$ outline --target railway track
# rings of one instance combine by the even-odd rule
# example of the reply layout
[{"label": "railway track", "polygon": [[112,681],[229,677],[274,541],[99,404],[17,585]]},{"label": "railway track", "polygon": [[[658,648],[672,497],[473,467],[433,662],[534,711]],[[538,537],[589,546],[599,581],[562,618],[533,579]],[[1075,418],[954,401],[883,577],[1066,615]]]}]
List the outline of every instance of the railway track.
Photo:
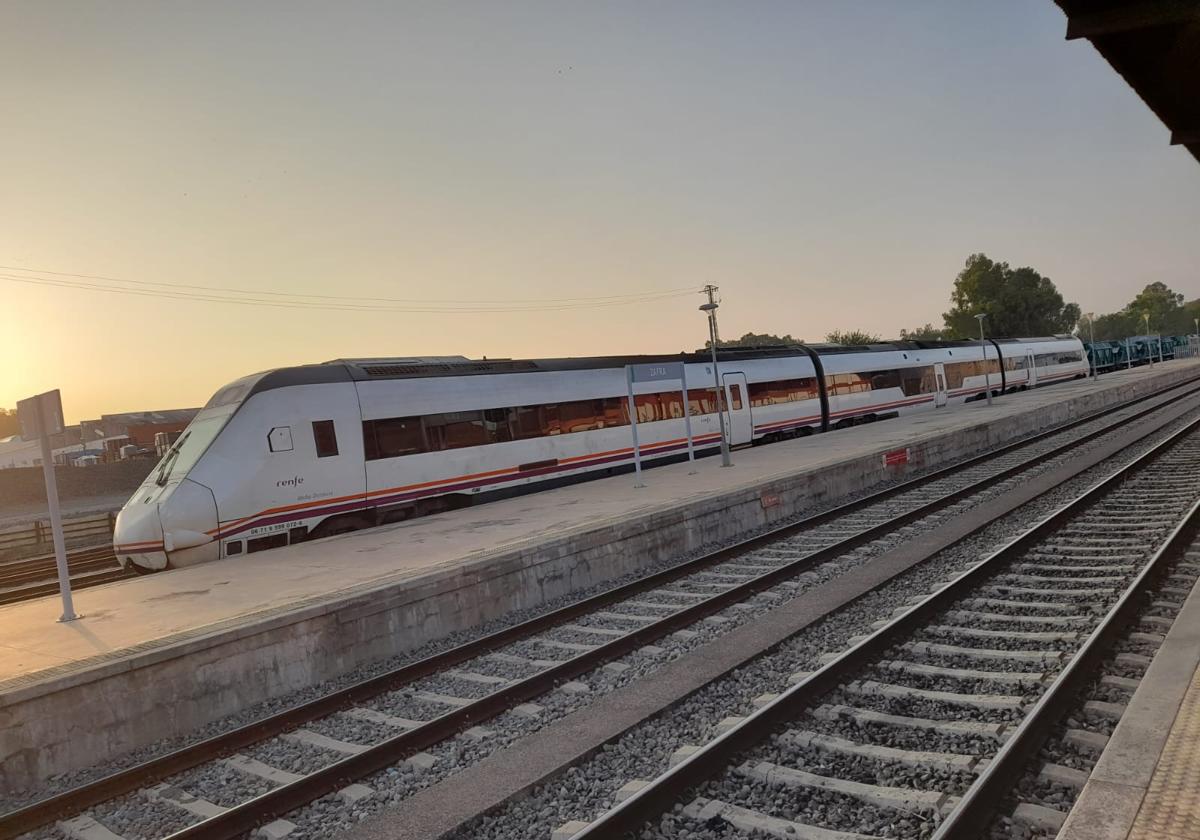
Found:
[{"label": "railway track", "polygon": [[[55,557],[51,555],[0,563],[0,605],[15,603],[58,593],[57,570]],[[131,577],[135,574],[121,567],[110,545],[71,550],[67,557],[72,589],[81,589]]]},{"label": "railway track", "polygon": [[[1196,420],[915,604],[906,608],[812,673],[795,674],[795,685],[778,695],[762,697],[757,712],[727,722],[724,733],[705,745],[679,751],[675,766],[653,780],[635,782],[633,795],[571,836],[576,840],[636,836],[641,838],[766,836],[864,840],[877,837],[954,838],[986,836],[997,811],[1083,687],[1093,681],[1126,691],[1132,686],[1129,675],[1096,673],[1109,649],[1119,637],[1151,649],[1162,640],[1163,620],[1200,575],[1196,550],[1187,555],[1200,530],[1200,420]],[[1042,804],[1023,802],[1006,819],[1051,836],[1066,814]],[[1050,764],[1038,771],[1046,780],[1069,786],[1083,783],[1078,769]],[[1119,718],[1120,703],[1089,701],[1080,717]],[[1063,739],[1095,746],[1094,731],[1066,729]],[[1145,667],[1146,654],[1126,652],[1119,665]]]},{"label": "railway track", "polygon": [[[672,645],[688,646],[724,632],[742,616],[785,602],[802,589],[866,562],[866,553],[908,540],[914,533],[978,506],[980,494],[997,494],[1049,463],[1183,400],[1180,409],[1195,410],[1195,389],[1188,387],[1140,406],[1123,406],[907,482],[438,654],[75,788],[49,796],[0,817],[0,837],[13,837],[58,821],[58,836],[110,836],[235,837],[325,796],[336,795],[347,801],[366,794],[350,783],[387,768],[414,779],[439,771],[464,744],[487,742],[498,734],[481,724],[504,716],[512,731],[533,731],[557,711],[545,695],[570,698],[596,689],[575,679],[608,664],[606,677],[618,682],[658,667]],[[616,661],[632,654],[637,664]]]}]

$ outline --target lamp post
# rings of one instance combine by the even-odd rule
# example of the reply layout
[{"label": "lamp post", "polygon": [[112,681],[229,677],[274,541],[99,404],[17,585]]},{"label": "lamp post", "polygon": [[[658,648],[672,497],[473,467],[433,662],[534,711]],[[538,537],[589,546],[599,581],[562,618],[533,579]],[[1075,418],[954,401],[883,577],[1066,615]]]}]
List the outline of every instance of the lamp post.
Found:
[{"label": "lamp post", "polygon": [[992,404],[992,396],[990,386],[990,378],[986,356],[986,347],[984,335],[984,327],[983,322],[987,313],[979,313],[974,316],[979,321],[980,333],[980,345],[983,356],[983,360],[985,376],[985,385],[987,402],[990,407]]},{"label": "lamp post", "polygon": [[699,310],[707,313],[709,322],[711,351],[715,390],[716,404],[719,423],[722,467],[731,467],[730,455],[723,410],[722,389],[718,368],[717,349],[719,339],[716,318],[716,311],[719,305],[714,298],[717,287],[708,284],[704,290],[708,297],[708,302],[700,306]]},{"label": "lamp post", "polygon": [[1147,353],[1150,367],[1153,367],[1154,363],[1153,356],[1153,349],[1149,344],[1149,319],[1150,317],[1148,312],[1144,312],[1143,315],[1147,341]]},{"label": "lamp post", "polygon": [[1097,381],[1097,362],[1096,358],[1097,350],[1094,338],[1094,312],[1087,315],[1089,323],[1089,332],[1091,351],[1089,355],[1091,362],[1091,370],[1093,382]]}]

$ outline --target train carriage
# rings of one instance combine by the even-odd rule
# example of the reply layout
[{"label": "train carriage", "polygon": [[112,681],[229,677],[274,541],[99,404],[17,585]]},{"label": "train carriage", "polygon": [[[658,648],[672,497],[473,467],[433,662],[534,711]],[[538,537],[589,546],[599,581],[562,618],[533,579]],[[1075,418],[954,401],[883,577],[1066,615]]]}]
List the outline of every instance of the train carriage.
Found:
[{"label": "train carriage", "polygon": [[685,457],[685,410],[690,417],[695,447],[701,455],[720,447],[720,410],[731,445],[756,444],[980,399],[986,396],[1086,375],[1087,363],[1078,339],[1061,337],[974,342],[898,342],[857,347],[810,345],[721,351],[719,390],[708,354],[533,360],[470,360],[463,358],[359,359],[280,369],[242,378],[217,392],[121,511],[113,542],[122,563],[144,571],[244,554],[630,468],[633,457],[625,368],[631,364],[683,362],[688,388],[687,407],[676,383],[637,383],[633,407],[642,459],[650,464]]}]

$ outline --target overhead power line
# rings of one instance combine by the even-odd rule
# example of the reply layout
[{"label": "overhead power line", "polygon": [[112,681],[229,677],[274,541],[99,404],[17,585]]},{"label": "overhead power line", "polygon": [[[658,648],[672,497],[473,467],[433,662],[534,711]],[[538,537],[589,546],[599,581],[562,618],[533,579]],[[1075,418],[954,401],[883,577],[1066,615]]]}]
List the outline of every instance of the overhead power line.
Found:
[{"label": "overhead power line", "polygon": [[689,287],[590,297],[488,300],[414,299],[316,294],[132,280],[103,276],[1,266],[0,280],[29,285],[99,292],[140,297],[253,306],[324,311],[345,311],[459,314],[579,310],[605,308],[652,302],[693,293],[696,289]]}]

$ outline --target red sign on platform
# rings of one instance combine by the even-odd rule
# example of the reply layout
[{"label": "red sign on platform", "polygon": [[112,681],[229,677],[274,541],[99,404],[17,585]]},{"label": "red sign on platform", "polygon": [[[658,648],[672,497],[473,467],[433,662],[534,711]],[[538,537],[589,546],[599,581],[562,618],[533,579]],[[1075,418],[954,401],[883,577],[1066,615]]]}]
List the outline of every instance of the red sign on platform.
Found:
[{"label": "red sign on platform", "polygon": [[760,497],[762,508],[767,509],[777,506],[781,504],[781,497],[776,493],[763,492]]},{"label": "red sign on platform", "polygon": [[890,466],[906,464],[909,462],[910,452],[909,448],[904,448],[888,452],[883,455],[883,462],[885,466]]}]

